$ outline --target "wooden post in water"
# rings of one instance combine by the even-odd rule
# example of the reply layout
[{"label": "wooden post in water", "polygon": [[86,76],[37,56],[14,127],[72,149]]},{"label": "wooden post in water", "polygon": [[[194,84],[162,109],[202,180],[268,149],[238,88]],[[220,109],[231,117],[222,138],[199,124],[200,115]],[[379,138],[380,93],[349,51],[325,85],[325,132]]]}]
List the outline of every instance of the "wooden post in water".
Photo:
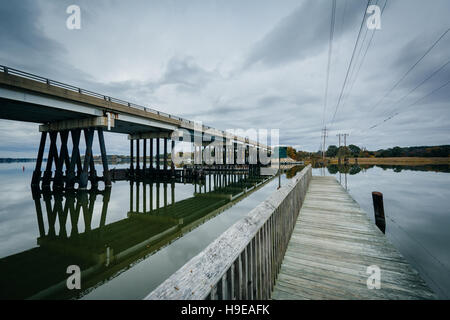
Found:
[{"label": "wooden post in water", "polygon": [[380,192],[372,192],[373,204],[374,208],[375,220],[377,226],[384,234],[385,232],[385,227],[386,227],[384,210],[383,199],[383,194]]}]

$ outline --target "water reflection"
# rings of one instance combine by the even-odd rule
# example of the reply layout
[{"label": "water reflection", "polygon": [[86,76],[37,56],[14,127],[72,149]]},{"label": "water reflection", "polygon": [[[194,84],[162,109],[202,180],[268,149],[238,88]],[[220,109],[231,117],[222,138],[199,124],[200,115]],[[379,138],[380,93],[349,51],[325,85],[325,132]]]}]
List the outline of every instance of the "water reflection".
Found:
[{"label": "water reflection", "polygon": [[[177,202],[175,195],[177,183],[156,183],[130,182],[129,187],[130,197],[129,210],[125,210],[122,219],[107,223],[108,208],[111,198],[111,187],[104,190],[48,192],[33,189],[32,195],[35,206],[38,230],[37,247],[18,253],[0,259],[0,299],[19,299],[32,298],[47,299],[78,298],[124,271],[134,263],[158,250],[195,227],[226,209],[239,199],[266,181],[267,177],[232,174],[209,174],[203,182],[194,184],[194,194]],[[69,275],[66,271],[69,265],[77,265],[81,268],[82,290],[67,290],[66,281]],[[95,226],[93,221],[100,221]]]}]

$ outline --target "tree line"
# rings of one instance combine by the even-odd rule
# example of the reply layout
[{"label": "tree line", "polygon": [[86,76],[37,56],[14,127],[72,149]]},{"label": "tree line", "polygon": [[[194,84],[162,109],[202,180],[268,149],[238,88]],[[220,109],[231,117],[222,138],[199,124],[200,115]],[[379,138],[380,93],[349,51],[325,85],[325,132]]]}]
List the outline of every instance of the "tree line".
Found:
[{"label": "tree line", "polygon": [[[338,147],[335,145],[330,145],[325,153],[326,157],[332,158],[337,157],[350,157],[365,158],[374,157],[378,158],[397,157],[450,157],[450,145],[432,146],[401,147],[397,146],[392,148],[385,149],[381,149],[374,151],[370,151],[352,144],[346,147],[342,146]],[[297,161],[308,159],[320,158],[322,155],[321,151],[315,152],[298,151],[292,147],[288,147],[287,152],[288,156]]]}]

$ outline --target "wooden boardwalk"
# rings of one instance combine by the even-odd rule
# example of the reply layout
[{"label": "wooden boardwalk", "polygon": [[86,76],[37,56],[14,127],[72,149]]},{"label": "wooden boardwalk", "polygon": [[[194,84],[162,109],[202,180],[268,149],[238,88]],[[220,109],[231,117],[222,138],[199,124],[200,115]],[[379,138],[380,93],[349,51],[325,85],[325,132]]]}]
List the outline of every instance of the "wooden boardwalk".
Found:
[{"label": "wooden boardwalk", "polygon": [[[418,274],[406,261],[341,185],[332,177],[313,177],[286,252],[272,295],[272,299],[435,299],[435,296]],[[367,267],[377,265],[381,271],[381,289],[368,289],[367,280],[371,273],[367,273]]]}]

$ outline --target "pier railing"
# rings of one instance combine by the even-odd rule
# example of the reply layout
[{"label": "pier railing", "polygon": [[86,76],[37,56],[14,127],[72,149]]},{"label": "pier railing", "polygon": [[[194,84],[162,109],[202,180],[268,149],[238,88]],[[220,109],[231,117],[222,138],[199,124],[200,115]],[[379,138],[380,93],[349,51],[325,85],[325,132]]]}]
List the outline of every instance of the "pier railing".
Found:
[{"label": "pier railing", "polygon": [[146,297],[146,299],[195,299],[219,299],[223,300],[246,299],[270,299],[271,295],[281,264],[301,207],[303,203],[312,174],[311,166],[309,165],[296,175],[289,183],[272,194],[269,198],[253,209],[250,213],[227,230],[204,250],[188,262]]}]

